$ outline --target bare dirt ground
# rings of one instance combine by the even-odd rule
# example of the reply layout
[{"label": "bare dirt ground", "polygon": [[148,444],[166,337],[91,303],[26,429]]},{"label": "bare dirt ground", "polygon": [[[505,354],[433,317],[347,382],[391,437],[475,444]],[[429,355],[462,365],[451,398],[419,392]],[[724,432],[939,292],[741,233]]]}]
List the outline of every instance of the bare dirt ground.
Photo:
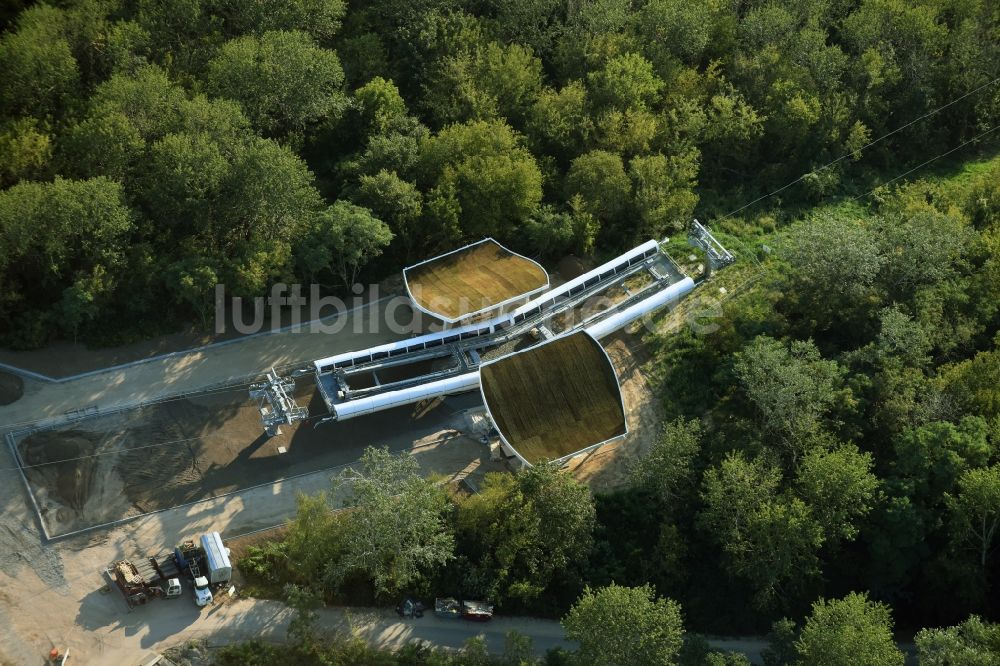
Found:
[{"label": "bare dirt ground", "polygon": [[[105,583],[99,570],[113,560],[155,551],[213,529],[227,537],[281,524],[294,514],[296,493],[326,490],[337,468],[317,471],[137,518],[122,525],[45,543],[9,446],[1,446],[0,457],[0,664],[41,664],[51,647],[71,648],[73,664],[134,664],[146,649],[217,631],[208,613],[201,615],[186,597],[162,608],[150,607],[130,613],[119,595],[101,593]],[[292,332],[249,339],[211,350],[193,352],[58,384],[24,380],[25,395],[16,403],[0,408],[0,433],[18,430],[41,420],[65,420],[67,412],[107,414],[112,408],[180,394],[259,373],[270,366],[302,361],[397,339],[402,335],[371,326],[373,320],[385,321],[384,303],[346,315],[347,324],[338,335]],[[327,430],[327,443],[305,439],[301,451],[323,448],[338,452],[345,464],[356,460],[366,445],[389,445],[392,450],[412,454],[423,470],[452,477],[498,468],[489,459],[487,448],[459,433],[466,423],[461,402],[447,401],[435,406],[425,406],[410,422],[391,412],[372,416],[371,430]],[[115,497],[105,468],[62,478],[70,518],[96,494],[111,505],[132,506],[124,485]],[[276,461],[274,449],[249,450],[245,443],[256,441],[259,425],[246,420],[240,444],[218,437],[210,455],[247,458],[243,473],[260,473],[279,464],[294,467],[297,443],[287,446],[288,463]],[[82,427],[52,452],[43,440],[34,454],[59,459],[66,455],[61,446],[85,452],[99,446],[136,446],[128,440],[97,441]],[[246,488],[247,482],[221,471],[218,457],[210,486]],[[132,494],[147,493],[146,502],[156,498],[158,480],[133,485]],[[226,413],[225,405],[203,403],[202,407]],[[229,396],[246,397],[246,386]],[[239,420],[237,408],[226,421]],[[198,483],[188,483],[187,490],[198,489]],[[197,411],[196,400],[185,408]]]},{"label": "bare dirt ground", "polygon": [[245,388],[197,394],[147,407],[83,419],[60,428],[32,433],[19,439],[16,445],[49,536],[53,537],[145,513],[211,498],[246,488],[341,465],[357,459],[362,452],[357,443],[386,445],[397,452],[437,432],[442,437],[458,437],[458,431],[441,432],[458,408],[477,405],[476,395],[451,399],[425,414],[417,414],[413,406],[387,411],[377,417],[314,425],[319,417],[326,415],[326,408],[311,378],[300,378],[296,393],[299,404],[309,405],[311,420],[283,428],[283,435],[268,439],[263,433],[256,402],[249,399]]},{"label": "bare dirt ground", "polygon": [[133,405],[208,387],[248,381],[272,367],[302,364],[333,354],[406,338],[408,333],[397,328],[394,332],[386,323],[393,315],[394,301],[384,301],[344,315],[341,329],[335,333],[301,330],[245,339],[225,346],[196,350],[124,368],[117,368],[59,384],[25,379],[24,394],[15,404],[0,407],[0,428],[15,429],[40,420],[54,421],[79,412],[108,412],[123,406]]},{"label": "bare dirt ground", "polygon": [[620,331],[604,340],[603,344],[610,357],[618,375],[625,407],[629,433],[623,441],[611,443],[571,460],[566,467],[579,480],[588,484],[594,492],[606,492],[626,484],[628,463],[646,452],[659,433],[660,415],[660,405],[648,380],[644,365],[649,359],[648,353],[639,337]]},{"label": "bare dirt ground", "polygon": [[[415,417],[390,412],[355,420],[353,429],[323,431],[323,425],[303,440],[291,433],[271,440],[271,444],[289,446],[287,456],[302,456],[303,460],[277,463],[278,454],[257,449],[247,454],[248,465],[234,450],[229,474],[215,477],[242,487],[262,468],[275,468],[273,475],[314,465],[310,457],[323,459],[326,469],[148,515],[115,527],[43,544],[21,481],[8,474],[0,488],[0,575],[0,663],[36,664],[52,646],[70,647],[77,664],[134,663],[144,650],[219,631],[214,618],[221,610],[198,611],[187,597],[129,611],[118,593],[101,593],[104,582],[99,569],[113,560],[156,551],[209,530],[220,530],[225,538],[280,524],[295,514],[295,495],[329,489],[331,475],[358,459],[365,445],[388,445],[392,451],[413,455],[425,474],[441,474],[450,479],[504,469],[500,463],[490,461],[488,448],[461,433],[467,422],[465,410],[477,404],[462,397],[442,401]],[[0,465],[9,472],[14,460],[6,448],[0,455]],[[155,479],[142,491],[154,498],[159,492]],[[242,626],[242,621],[232,618],[235,626]]]}]

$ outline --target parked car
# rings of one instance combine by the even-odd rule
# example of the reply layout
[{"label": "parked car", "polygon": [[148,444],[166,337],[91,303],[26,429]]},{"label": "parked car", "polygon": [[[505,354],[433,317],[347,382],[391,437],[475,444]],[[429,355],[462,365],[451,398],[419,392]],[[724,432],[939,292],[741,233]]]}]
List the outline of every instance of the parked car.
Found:
[{"label": "parked car", "polygon": [[436,616],[448,619],[456,619],[461,617],[461,607],[459,601],[453,598],[437,598],[435,601],[435,608],[434,612]]},{"label": "parked car", "polygon": [[479,601],[475,601],[463,600],[462,605],[462,617],[468,620],[482,622],[490,620],[493,614],[493,606],[485,602]]},{"label": "parked car", "polygon": [[396,611],[402,618],[419,618],[423,616],[423,612],[425,608],[422,602],[408,598],[400,602],[396,607]]}]

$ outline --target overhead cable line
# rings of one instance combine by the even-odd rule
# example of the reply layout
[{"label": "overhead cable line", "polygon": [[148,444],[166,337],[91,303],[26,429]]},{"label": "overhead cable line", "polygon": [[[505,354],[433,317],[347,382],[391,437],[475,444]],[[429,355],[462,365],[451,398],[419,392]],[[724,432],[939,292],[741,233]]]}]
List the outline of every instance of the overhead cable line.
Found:
[{"label": "overhead cable line", "polygon": [[860,148],[844,154],[828,163],[805,173],[779,188],[767,194],[763,195],[736,209],[716,219],[720,220],[725,219],[738,213],[753,205],[785,190],[810,176],[821,172],[849,157],[860,154],[865,150],[925,119],[937,114],[960,101],[988,87],[1000,82],[999,76],[933,110],[871,141]]}]

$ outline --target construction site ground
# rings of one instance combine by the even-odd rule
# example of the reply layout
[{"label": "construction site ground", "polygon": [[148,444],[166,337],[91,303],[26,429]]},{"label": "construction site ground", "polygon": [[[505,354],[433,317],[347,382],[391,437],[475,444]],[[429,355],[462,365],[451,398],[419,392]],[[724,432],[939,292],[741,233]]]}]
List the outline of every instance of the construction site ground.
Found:
[{"label": "construction site ground", "polygon": [[[307,436],[308,424],[275,440],[260,441],[239,392],[186,396],[169,411],[150,411],[131,427],[154,437],[155,424],[176,415],[200,415],[197,427],[225,435],[208,437],[199,453],[200,469],[191,471],[192,457],[186,447],[170,465],[186,464],[187,477],[163,488],[163,476],[126,486],[114,498],[106,469],[95,474],[86,494],[72,500],[85,506],[97,496],[132,511],[249,486],[254,479],[287,478],[137,518],[120,525],[46,543],[9,449],[0,451],[0,553],[0,654],[1,664],[41,664],[51,648],[70,649],[76,664],[136,663],[147,650],[157,650],[192,639],[218,635],[223,639],[261,635],[280,638],[287,611],[278,603],[243,599],[199,611],[188,596],[129,610],[120,595],[105,592],[101,569],[113,560],[153,552],[214,529],[228,538],[281,524],[294,515],[296,495],[328,489],[334,466],[356,460],[365,445],[387,445],[395,451],[412,453],[425,472],[439,472],[453,478],[503,467],[489,458],[487,447],[461,434],[468,421],[463,412],[478,395],[448,400],[413,420],[405,413],[382,413],[337,426],[323,425]],[[211,351],[199,351],[57,384],[24,380],[24,396],[0,409],[1,431],[17,431],[40,419],[65,418],[66,413],[96,405],[99,418],[105,419],[114,406],[131,405],[159,397],[185,394],[261,372],[268,367],[358,349],[402,336],[385,333],[344,333],[334,336],[294,332],[249,339]],[[621,445],[604,447],[571,464],[575,474],[601,491],[624,479],[624,461],[655,432],[655,406],[636,355],[638,339],[625,335],[611,337],[605,344],[620,374],[632,434]],[[155,456],[135,453],[134,473],[156,465]],[[381,302],[346,316],[366,318],[381,317]],[[398,629],[373,629],[373,643]],[[470,637],[480,630],[476,625],[462,625]],[[118,439],[117,447],[138,444]],[[88,421],[90,417],[76,421],[71,430]],[[275,452],[287,442],[285,455]],[[367,329],[348,325],[346,331]],[[113,429],[104,420],[104,433]]]},{"label": "construction site ground", "polygon": [[[257,403],[248,398],[246,387],[191,395],[143,407],[80,419],[67,425],[19,436],[15,444],[48,534],[55,537],[134,516],[203,500],[254,486],[340,466],[357,460],[366,445],[386,446],[394,452],[430,447],[460,437],[461,410],[480,405],[474,393],[433,404],[417,404],[388,411],[376,417],[314,425],[327,411],[311,377],[300,378],[296,394],[299,404],[309,405],[312,420],[284,427],[281,435],[270,438],[263,434]],[[469,441],[450,443],[464,457],[476,454]],[[433,469],[443,473],[450,469]]]}]

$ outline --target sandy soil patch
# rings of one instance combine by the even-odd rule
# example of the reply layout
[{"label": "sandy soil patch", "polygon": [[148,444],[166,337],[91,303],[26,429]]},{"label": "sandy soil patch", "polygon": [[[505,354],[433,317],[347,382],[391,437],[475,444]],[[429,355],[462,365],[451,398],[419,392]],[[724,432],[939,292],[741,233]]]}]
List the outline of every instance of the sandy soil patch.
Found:
[{"label": "sandy soil patch", "polygon": [[[369,417],[315,426],[327,410],[311,378],[301,378],[296,398],[310,408],[310,421],[283,427],[283,434],[272,439],[264,436],[256,403],[248,398],[245,388],[211,392],[111,414],[78,420],[68,425],[18,436],[15,443],[48,534],[55,536],[109,522],[226,494],[242,489],[356,461],[365,445],[382,444],[401,451],[441,431],[442,423],[453,413],[448,405],[420,412],[410,406]],[[443,437],[458,436],[449,431]],[[437,446],[432,440],[425,447]]]},{"label": "sandy soil patch", "polygon": [[566,467],[577,479],[588,484],[596,492],[606,492],[622,486],[627,482],[627,466],[630,461],[637,458],[649,450],[659,431],[661,419],[661,407],[649,381],[645,367],[650,357],[640,338],[620,331],[604,340],[603,344],[618,374],[624,404],[630,432],[624,440],[603,446],[585,455],[572,459]]}]

